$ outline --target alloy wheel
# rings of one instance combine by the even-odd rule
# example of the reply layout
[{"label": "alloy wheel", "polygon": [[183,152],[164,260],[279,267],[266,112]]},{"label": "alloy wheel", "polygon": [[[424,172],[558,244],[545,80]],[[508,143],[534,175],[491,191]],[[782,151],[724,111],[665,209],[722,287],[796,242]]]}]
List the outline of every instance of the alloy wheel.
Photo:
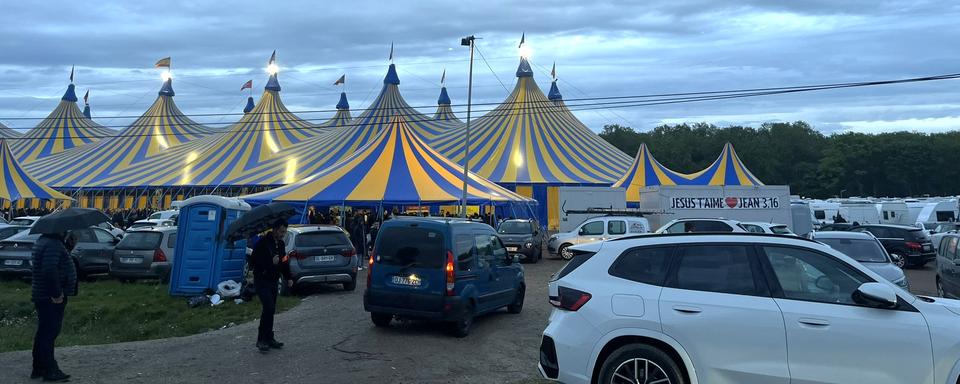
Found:
[{"label": "alloy wheel", "polygon": [[561,258],[565,260],[571,260],[574,256],[572,251],[569,248],[569,246],[563,246],[560,251]]},{"label": "alloy wheel", "polygon": [[611,380],[610,384],[670,384],[671,382],[665,371],[657,364],[649,360],[642,358],[634,358],[623,362],[615,370]]}]

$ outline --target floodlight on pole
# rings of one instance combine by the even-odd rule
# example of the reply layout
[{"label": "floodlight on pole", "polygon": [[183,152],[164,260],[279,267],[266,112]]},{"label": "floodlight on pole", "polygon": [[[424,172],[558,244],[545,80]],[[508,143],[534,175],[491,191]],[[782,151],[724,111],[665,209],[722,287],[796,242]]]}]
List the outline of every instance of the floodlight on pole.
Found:
[{"label": "floodlight on pole", "polygon": [[468,185],[470,152],[469,148],[470,136],[471,107],[472,105],[472,78],[474,55],[474,45],[476,37],[472,35],[461,39],[461,45],[470,47],[470,52],[468,80],[467,111],[465,129],[465,136],[463,144],[464,149],[463,166],[463,181],[462,202],[461,217],[466,218],[467,214]]}]

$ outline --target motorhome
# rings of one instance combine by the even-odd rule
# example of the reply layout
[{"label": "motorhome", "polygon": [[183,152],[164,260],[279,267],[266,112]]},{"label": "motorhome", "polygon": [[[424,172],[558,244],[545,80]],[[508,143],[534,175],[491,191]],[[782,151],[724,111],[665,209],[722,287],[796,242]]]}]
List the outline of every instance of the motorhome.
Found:
[{"label": "motorhome", "polygon": [[927,226],[935,227],[937,223],[953,222],[957,221],[960,212],[958,212],[958,199],[952,199],[939,200],[935,199],[927,199],[923,200],[911,199],[912,200],[904,200],[908,208],[908,216],[905,225],[911,225],[925,228]]},{"label": "motorhome", "polygon": [[835,218],[840,211],[840,204],[838,203],[830,202],[822,200],[809,200],[808,204],[813,217],[813,221],[819,225],[828,224],[833,223]]},{"label": "motorhome", "polygon": [[907,204],[902,201],[883,201],[876,204],[881,216],[880,222],[884,224],[906,225],[913,224],[908,221],[909,217],[909,210]]}]

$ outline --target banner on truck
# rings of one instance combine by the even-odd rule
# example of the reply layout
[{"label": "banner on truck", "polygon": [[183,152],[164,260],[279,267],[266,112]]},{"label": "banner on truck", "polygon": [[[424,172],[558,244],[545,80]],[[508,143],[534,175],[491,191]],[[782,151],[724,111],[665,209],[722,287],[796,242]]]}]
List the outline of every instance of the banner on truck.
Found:
[{"label": "banner on truck", "polygon": [[670,209],[779,209],[781,204],[779,197],[732,197],[674,197],[670,199]]}]

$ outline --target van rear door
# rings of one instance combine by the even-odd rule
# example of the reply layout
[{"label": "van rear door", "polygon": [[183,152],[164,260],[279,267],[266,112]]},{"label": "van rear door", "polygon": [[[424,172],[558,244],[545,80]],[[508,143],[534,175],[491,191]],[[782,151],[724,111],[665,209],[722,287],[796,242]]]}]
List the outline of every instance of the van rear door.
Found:
[{"label": "van rear door", "polygon": [[387,226],[378,233],[374,262],[371,278],[371,294],[368,299],[372,305],[401,308],[415,311],[432,312],[441,311],[446,290],[445,264],[447,256],[447,241],[441,227],[426,227],[419,223],[406,223]]}]

